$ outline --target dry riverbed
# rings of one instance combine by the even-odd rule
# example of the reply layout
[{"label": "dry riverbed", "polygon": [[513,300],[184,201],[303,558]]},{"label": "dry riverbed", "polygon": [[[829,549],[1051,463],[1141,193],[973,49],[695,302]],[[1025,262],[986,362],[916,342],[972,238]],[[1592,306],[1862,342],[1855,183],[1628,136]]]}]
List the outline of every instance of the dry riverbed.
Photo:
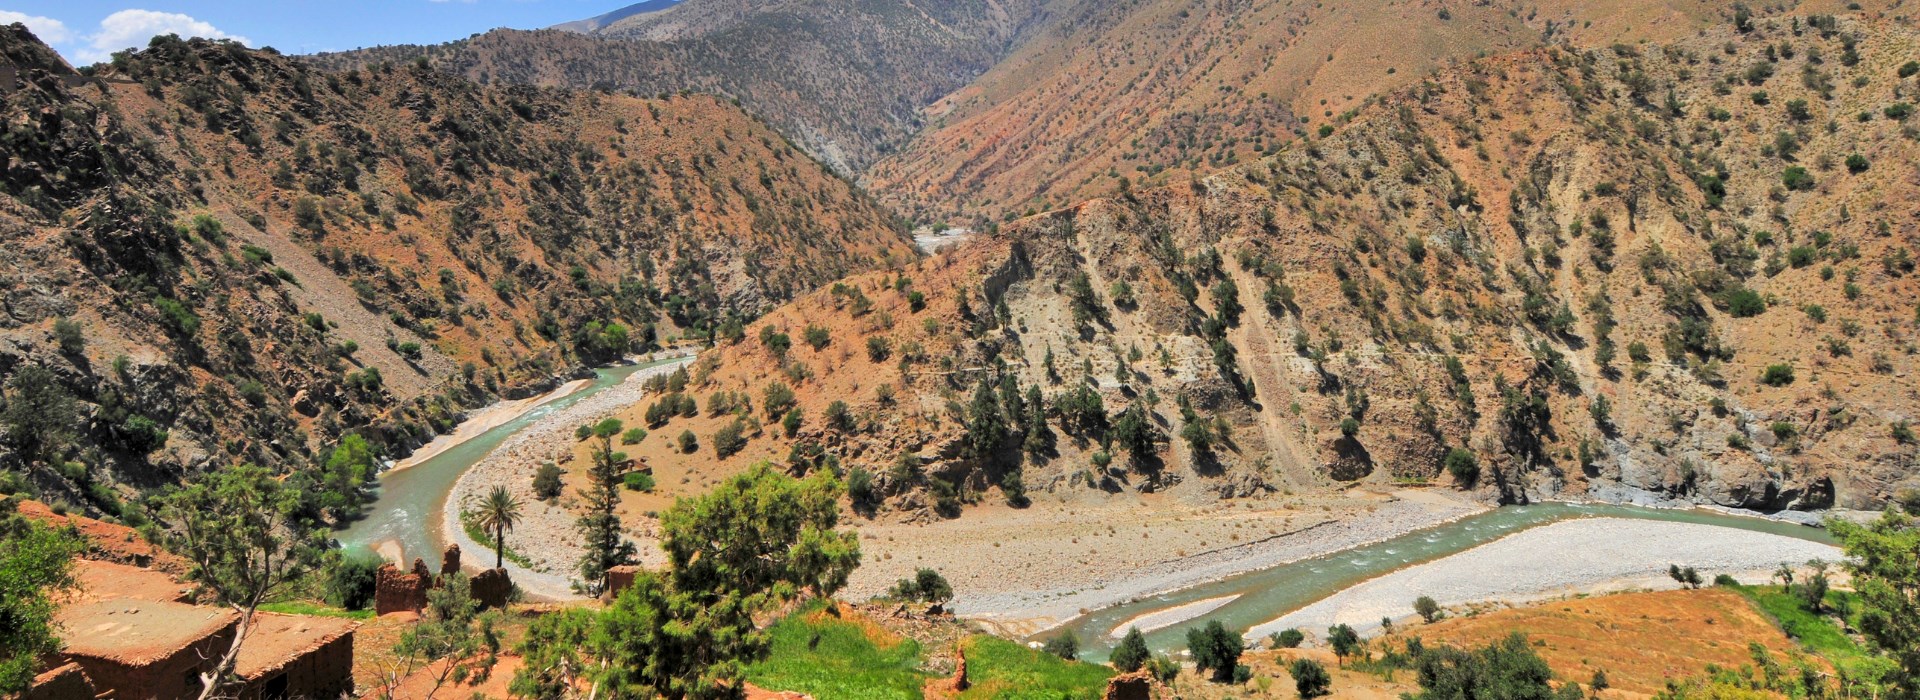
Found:
[{"label": "dry riverbed", "polygon": [[1293,626],[1311,635],[1343,622],[1363,631],[1379,627],[1382,618],[1400,619],[1412,615],[1412,600],[1424,594],[1444,607],[1492,601],[1518,603],[1577,594],[1679,587],[1667,574],[1669,565],[1693,566],[1708,580],[1723,572],[1748,583],[1766,580],[1772,570],[1783,562],[1797,564],[1816,558],[1837,561],[1842,557],[1839,548],[1791,537],[1702,524],[1609,518],[1566,520],[1529,529],[1466,551],[1369,580],[1249,630],[1248,636],[1256,639]]}]

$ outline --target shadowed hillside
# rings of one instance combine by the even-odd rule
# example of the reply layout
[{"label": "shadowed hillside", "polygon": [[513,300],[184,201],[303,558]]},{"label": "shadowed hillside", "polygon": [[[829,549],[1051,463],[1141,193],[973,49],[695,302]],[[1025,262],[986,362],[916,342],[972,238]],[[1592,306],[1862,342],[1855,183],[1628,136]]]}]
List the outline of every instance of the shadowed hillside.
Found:
[{"label": "shadowed hillside", "polygon": [[82,79],[21,27],[0,28],[0,49],[10,82],[0,85],[7,128],[0,207],[1,259],[0,374],[7,375],[6,479],[34,482],[47,496],[111,509],[114,483],[148,488],[209,467],[247,462],[296,467],[346,432],[364,430],[375,444],[402,450],[452,426],[460,410],[548,384],[560,374],[746,318],[844,274],[911,261],[917,254],[881,207],[732,105],[707,96],[653,100],[529,88],[486,88],[431,70],[383,65],[334,75],[232,44],[162,38]]},{"label": "shadowed hillside", "polygon": [[690,90],[728,96],[770,121],[808,151],[846,173],[857,172],[896,147],[920,128],[920,109],[990,68],[1046,4],[1043,0],[908,4],[895,0],[755,2],[736,0],[689,0],[666,10],[627,17],[587,34],[563,31],[496,31],[444,45],[384,47],[312,57],[321,66],[340,68],[381,61],[406,62],[424,58],[436,67],[480,82],[593,87],[653,94]]}]

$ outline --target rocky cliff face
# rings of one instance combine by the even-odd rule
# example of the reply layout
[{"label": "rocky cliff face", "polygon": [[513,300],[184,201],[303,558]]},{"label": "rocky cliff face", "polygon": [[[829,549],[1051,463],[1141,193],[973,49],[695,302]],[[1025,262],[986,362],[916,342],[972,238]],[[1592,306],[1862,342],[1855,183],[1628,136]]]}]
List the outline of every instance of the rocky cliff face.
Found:
[{"label": "rocky cliff face", "polygon": [[696,433],[701,453],[683,456],[666,441],[645,450],[650,459],[708,459],[709,432],[733,426],[750,439],[731,460],[777,459],[801,471],[837,461],[897,507],[957,512],[959,502],[1021,491],[1167,490],[1197,498],[1355,483],[1440,482],[1515,502],[1552,497],[1671,498],[1758,510],[1874,507],[1920,487],[1914,471],[1915,228],[1914,119],[1916,32],[1897,23],[1806,15],[1716,26],[1671,44],[1534,50],[1476,61],[1376,100],[1332,133],[1184,187],[1135,192],[1020,221],[994,237],[895,273],[857,276],[771,313],[687,377],[699,417],[665,416],[656,434]]},{"label": "rocky cliff face", "polygon": [[195,470],[243,461],[298,467],[345,432],[361,432],[398,451],[450,426],[461,409],[547,382],[570,369],[738,322],[834,278],[915,258],[911,244],[884,209],[735,106],[706,96],[645,100],[596,93],[480,86],[424,68],[381,66],[335,74],[232,44],[164,39],[81,77],[18,25],[0,31],[0,111],[6,146],[0,152],[0,370],[7,387],[6,471],[76,503],[107,503],[116,486],[150,487],[184,478]]}]

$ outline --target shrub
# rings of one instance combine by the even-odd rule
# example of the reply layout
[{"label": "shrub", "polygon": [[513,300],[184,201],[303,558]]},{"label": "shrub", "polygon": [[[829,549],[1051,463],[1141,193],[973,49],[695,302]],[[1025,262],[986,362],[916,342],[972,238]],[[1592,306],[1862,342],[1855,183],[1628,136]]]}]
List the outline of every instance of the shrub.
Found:
[{"label": "shrub", "polygon": [[1079,645],[1077,638],[1071,631],[1063,631],[1062,633],[1047,640],[1043,645],[1042,650],[1046,653],[1068,660],[1072,660],[1078,655]]},{"label": "shrub", "polygon": [[1810,173],[1803,166],[1790,166],[1783,171],[1782,178],[1784,186],[1791,190],[1804,191],[1814,189],[1814,180]]},{"label": "shrub", "polygon": [[1475,455],[1465,448],[1455,447],[1449,450],[1444,460],[1445,469],[1451,474],[1457,483],[1466,484],[1473,483],[1477,478],[1479,469]]},{"label": "shrub", "polygon": [[642,492],[652,492],[656,485],[655,480],[650,474],[635,471],[627,473],[623,478],[623,485],[628,490]]},{"label": "shrub", "polygon": [[691,454],[698,449],[698,443],[697,436],[690,430],[683,430],[677,440],[679,450],[684,454]]},{"label": "shrub", "polygon": [[1913,106],[1908,103],[1901,102],[1889,106],[1883,110],[1883,114],[1889,119],[1897,121],[1902,121],[1908,118],[1913,112]]},{"label": "shrub", "polygon": [[952,598],[953,592],[949,582],[935,570],[930,568],[919,568],[913,578],[905,578],[898,580],[889,593],[891,597],[901,600],[928,603],[941,603]]},{"label": "shrub", "polygon": [[563,483],[561,477],[564,471],[552,462],[545,462],[537,470],[533,480],[533,488],[537,499],[548,500],[558,497],[563,492]]},{"label": "shrub", "polygon": [[328,572],[323,589],[323,597],[331,605],[350,611],[364,610],[374,600],[376,572],[384,561],[374,556],[344,556],[335,562]]},{"label": "shrub", "polygon": [[1739,287],[1725,293],[1724,298],[1729,314],[1737,318],[1746,318],[1756,316],[1764,312],[1768,306],[1765,300],[1759,293],[1749,288]]},{"label": "shrub", "polygon": [[736,419],[716,431],[712,438],[712,443],[716,454],[719,458],[724,459],[737,453],[745,447],[747,440],[744,435],[744,425],[740,420]]},{"label": "shrub", "polygon": [[1853,173],[1859,173],[1867,171],[1870,167],[1870,163],[1867,158],[1860,154],[1855,153],[1848,156],[1845,161],[1846,166],[1849,171]]},{"label": "shrub", "polygon": [[823,418],[830,429],[837,431],[848,431],[852,426],[852,419],[849,407],[844,401],[834,400],[824,409]]},{"label": "shrub", "polygon": [[200,319],[180,301],[166,297],[156,297],[153,302],[154,306],[158,309],[167,325],[179,335],[184,336],[193,336],[197,331],[200,325]]},{"label": "shrub", "polygon": [[804,332],[804,340],[816,351],[823,349],[831,342],[829,330],[823,327],[815,326],[808,326]]},{"label": "shrub", "polygon": [[1437,621],[1442,615],[1442,610],[1435,600],[1428,596],[1420,596],[1413,602],[1413,608],[1426,622],[1431,623]]},{"label": "shrub", "polygon": [[84,351],[85,341],[83,330],[80,324],[66,317],[59,317],[54,320],[53,327],[54,336],[62,352],[70,356],[78,356]]},{"label": "shrub", "polygon": [[891,349],[889,340],[882,336],[875,336],[867,338],[867,351],[869,359],[873,362],[878,363],[886,361],[890,355]]},{"label": "shrub", "polygon": [[1763,384],[1774,387],[1780,387],[1792,384],[1795,380],[1794,372],[1791,364],[1771,364],[1764,370],[1760,380]]},{"label": "shrub", "polygon": [[628,445],[636,444],[641,442],[648,436],[648,432],[644,428],[637,427],[626,430],[623,434],[621,439],[623,444]]},{"label": "shrub", "polygon": [[1289,628],[1275,633],[1270,636],[1271,646],[1276,649],[1283,648],[1297,648],[1304,640],[1304,634],[1296,628]]},{"label": "shrub", "polygon": [[1293,677],[1296,689],[1300,697],[1308,699],[1330,695],[1331,677],[1323,665],[1311,659],[1301,658],[1293,661],[1289,668],[1289,673]]}]

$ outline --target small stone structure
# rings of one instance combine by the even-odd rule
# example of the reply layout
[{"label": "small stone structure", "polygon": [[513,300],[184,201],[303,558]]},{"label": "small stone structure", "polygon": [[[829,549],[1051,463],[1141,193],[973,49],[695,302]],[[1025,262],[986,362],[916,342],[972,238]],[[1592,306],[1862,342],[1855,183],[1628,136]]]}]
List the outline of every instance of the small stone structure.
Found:
[{"label": "small stone structure", "polygon": [[623,591],[632,586],[636,577],[643,569],[634,565],[614,566],[608,570],[608,585],[603,597],[608,600],[614,599]]},{"label": "small stone structure", "polygon": [[[441,585],[444,579],[461,571],[460,550],[457,544],[448,547],[443,553],[438,575],[431,573],[422,559],[415,558],[411,572],[402,574],[392,563],[382,565],[376,572],[375,612],[380,616],[396,612],[419,612],[426,607],[428,590]],[[479,572],[470,578],[471,594],[483,609],[504,607],[511,595],[512,583],[506,570],[497,568]]]},{"label": "small stone structure", "polygon": [[1155,683],[1155,678],[1145,669],[1111,677],[1104,695],[1104,700],[1152,700]]}]

